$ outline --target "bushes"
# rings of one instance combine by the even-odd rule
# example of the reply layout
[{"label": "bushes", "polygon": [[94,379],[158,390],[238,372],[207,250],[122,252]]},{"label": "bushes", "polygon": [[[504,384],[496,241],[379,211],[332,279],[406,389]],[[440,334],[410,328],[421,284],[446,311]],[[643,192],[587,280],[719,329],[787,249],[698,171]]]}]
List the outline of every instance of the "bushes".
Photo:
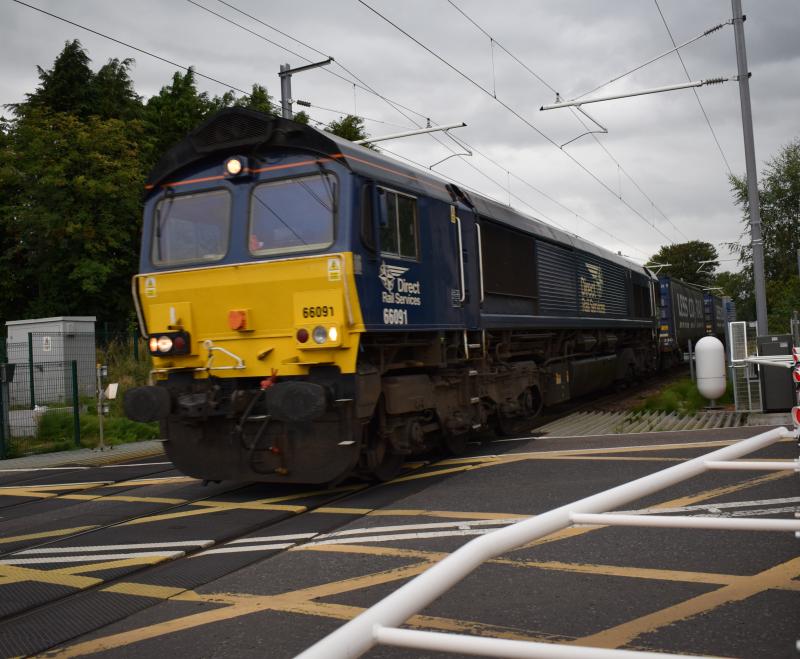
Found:
[{"label": "bushes", "polygon": [[[655,411],[674,412],[684,415],[692,415],[709,404],[709,401],[700,394],[695,383],[687,377],[669,386],[659,393],[646,399],[642,405],[638,407],[636,411]],[[732,403],[733,399],[730,383],[728,383],[725,394],[717,403],[721,405]]]}]

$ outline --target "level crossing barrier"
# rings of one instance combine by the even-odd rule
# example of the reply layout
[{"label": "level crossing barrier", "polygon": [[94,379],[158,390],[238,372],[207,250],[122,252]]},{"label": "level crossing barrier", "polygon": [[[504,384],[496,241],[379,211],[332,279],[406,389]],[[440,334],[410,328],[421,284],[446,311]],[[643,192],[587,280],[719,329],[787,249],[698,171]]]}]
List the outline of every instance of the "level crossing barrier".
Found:
[{"label": "level crossing barrier", "polygon": [[800,473],[800,459],[788,461],[744,461],[738,459],[786,439],[800,437],[800,431],[779,427],[655,473],[521,521],[472,540],[429,569],[300,654],[297,659],[346,659],[358,657],[378,644],[421,650],[433,650],[494,657],[537,658],[568,657],[574,659],[610,659],[687,657],[673,654],[560,645],[405,629],[399,627],[412,616],[420,612],[486,561],[574,524],[642,526],[669,528],[689,528],[800,532],[800,519],[713,518],[690,516],[616,514],[609,511],[711,470],[793,470]]}]

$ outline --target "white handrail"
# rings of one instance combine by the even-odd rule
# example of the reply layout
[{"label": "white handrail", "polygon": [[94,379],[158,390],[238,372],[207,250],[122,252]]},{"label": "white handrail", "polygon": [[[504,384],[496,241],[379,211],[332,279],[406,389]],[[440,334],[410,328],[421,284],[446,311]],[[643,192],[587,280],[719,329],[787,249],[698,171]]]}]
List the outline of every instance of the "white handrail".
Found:
[{"label": "white handrail", "polygon": [[[298,655],[298,659],[348,659],[358,657],[382,640],[393,638],[386,628],[396,628],[422,610],[486,561],[573,524],[573,516],[582,513],[603,513],[705,472],[709,461],[729,461],[757,451],[785,438],[796,436],[784,427],[780,427],[652,474],[527,519],[479,537],[466,544],[423,573]],[[573,656],[580,656],[577,647],[569,646]],[[612,651],[618,656],[629,656],[623,651]],[[452,635],[453,643],[464,637]],[[508,656],[544,656],[529,654]],[[487,641],[497,641],[501,639],[483,639]]]}]

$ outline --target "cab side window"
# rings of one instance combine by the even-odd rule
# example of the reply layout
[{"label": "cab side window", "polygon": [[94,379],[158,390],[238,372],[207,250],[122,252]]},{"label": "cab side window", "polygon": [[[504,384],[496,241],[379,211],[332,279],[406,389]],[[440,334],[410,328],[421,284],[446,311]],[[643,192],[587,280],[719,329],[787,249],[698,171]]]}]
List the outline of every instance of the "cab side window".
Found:
[{"label": "cab side window", "polygon": [[381,211],[380,243],[381,253],[411,259],[417,260],[419,256],[417,206],[415,198],[390,190],[379,188],[379,196]]}]

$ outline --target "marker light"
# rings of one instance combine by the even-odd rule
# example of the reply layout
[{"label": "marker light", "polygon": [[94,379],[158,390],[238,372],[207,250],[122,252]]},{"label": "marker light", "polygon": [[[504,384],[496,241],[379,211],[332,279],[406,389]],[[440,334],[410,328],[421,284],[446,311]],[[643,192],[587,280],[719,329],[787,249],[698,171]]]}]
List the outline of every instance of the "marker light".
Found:
[{"label": "marker light", "polygon": [[315,343],[319,344],[323,344],[326,340],[328,336],[328,332],[323,326],[318,326],[313,329],[312,336]]},{"label": "marker light", "polygon": [[190,353],[190,337],[188,333],[181,331],[154,335],[149,338],[148,345],[151,354],[155,356],[174,355],[184,355]]},{"label": "marker light", "polygon": [[329,328],[328,333],[328,337],[330,341],[334,343],[338,341],[338,329],[334,326],[333,326]]},{"label": "marker light", "polygon": [[304,328],[300,328],[296,334],[296,338],[299,343],[305,343],[309,340],[309,335],[308,331]]},{"label": "marker light", "polygon": [[225,165],[225,169],[228,175],[232,176],[236,176],[242,172],[243,168],[242,161],[235,157],[232,157],[226,161]]}]

